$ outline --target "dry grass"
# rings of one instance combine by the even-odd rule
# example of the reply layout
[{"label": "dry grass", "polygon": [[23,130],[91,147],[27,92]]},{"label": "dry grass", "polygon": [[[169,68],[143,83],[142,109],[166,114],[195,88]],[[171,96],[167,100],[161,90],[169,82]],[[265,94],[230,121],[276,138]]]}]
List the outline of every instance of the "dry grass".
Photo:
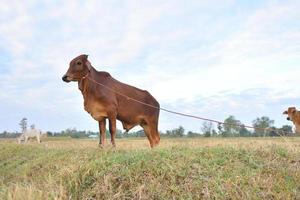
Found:
[{"label": "dry grass", "polygon": [[17,145],[15,141],[0,141],[0,199],[300,199],[300,138],[230,138],[226,139],[214,138],[184,139],[162,139],[159,147],[150,151],[147,139],[123,139],[117,140],[117,149],[112,149],[109,144],[104,150],[98,149],[96,140],[84,140],[64,138],[54,139],[49,139],[40,144],[34,142],[24,145]]},{"label": "dry grass", "polygon": [[[300,148],[300,137],[279,137],[271,138],[267,137],[265,138],[183,138],[162,138],[160,143],[157,149],[164,149],[174,147],[187,147],[191,148],[208,147],[233,147],[240,148],[253,149],[269,148],[273,146],[279,146],[285,148],[290,151],[298,151]],[[53,149],[51,148],[58,149],[98,149],[98,140],[86,139],[59,138],[58,138],[49,138],[39,145],[46,148]],[[127,139],[116,139],[117,146],[116,150],[132,150],[149,149],[149,144],[147,139],[143,138],[129,138]],[[107,138],[106,148],[112,148],[109,141]],[[35,141],[28,145],[36,146]],[[15,143],[14,139],[9,141],[12,143]]]}]

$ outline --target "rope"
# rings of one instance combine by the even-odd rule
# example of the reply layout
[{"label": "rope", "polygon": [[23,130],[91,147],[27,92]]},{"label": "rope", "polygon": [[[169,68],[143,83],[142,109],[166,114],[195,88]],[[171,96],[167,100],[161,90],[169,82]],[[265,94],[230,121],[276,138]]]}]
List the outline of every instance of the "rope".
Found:
[{"label": "rope", "polygon": [[[174,111],[164,108],[155,106],[138,100],[128,96],[124,94],[109,87],[108,86],[98,82],[90,77],[89,75],[90,73],[87,74],[87,75],[82,78],[83,79],[88,79],[94,83],[98,85],[102,86],[107,89],[119,95],[124,97],[128,100],[131,100],[138,103],[151,107],[155,109],[164,111],[169,113],[178,115],[182,116],[196,119],[200,120],[207,121],[221,125],[221,124],[231,126],[239,127],[244,128],[248,128],[261,131],[274,131],[285,140],[284,135],[280,134],[279,131],[280,130],[276,130],[269,128],[261,128],[247,125],[241,124],[235,124],[223,122],[216,120],[202,117],[194,115],[178,112]],[[282,131],[282,130],[280,131],[284,134],[289,134],[287,133]]]}]

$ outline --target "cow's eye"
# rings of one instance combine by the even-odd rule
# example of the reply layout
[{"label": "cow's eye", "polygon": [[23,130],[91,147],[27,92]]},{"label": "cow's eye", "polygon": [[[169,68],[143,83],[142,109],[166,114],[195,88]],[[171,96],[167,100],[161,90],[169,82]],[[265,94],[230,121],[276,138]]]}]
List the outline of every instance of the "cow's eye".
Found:
[{"label": "cow's eye", "polygon": [[77,65],[81,65],[83,63],[79,61],[78,60]]}]

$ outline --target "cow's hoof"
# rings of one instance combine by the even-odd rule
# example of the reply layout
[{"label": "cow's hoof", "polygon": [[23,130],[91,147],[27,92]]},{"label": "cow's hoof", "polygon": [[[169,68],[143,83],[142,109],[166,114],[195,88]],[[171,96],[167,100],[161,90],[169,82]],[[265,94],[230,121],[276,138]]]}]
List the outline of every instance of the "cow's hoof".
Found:
[{"label": "cow's hoof", "polygon": [[101,149],[104,149],[105,148],[104,144],[100,144],[97,146]]},{"label": "cow's hoof", "polygon": [[150,143],[150,147],[153,148],[159,145],[160,139],[161,138],[156,138],[154,139],[153,139],[149,141]]}]

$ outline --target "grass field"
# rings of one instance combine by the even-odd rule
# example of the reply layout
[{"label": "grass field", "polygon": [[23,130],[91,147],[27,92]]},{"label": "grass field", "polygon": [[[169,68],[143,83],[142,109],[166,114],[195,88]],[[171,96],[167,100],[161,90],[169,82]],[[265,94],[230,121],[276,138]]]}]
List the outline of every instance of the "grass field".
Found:
[{"label": "grass field", "polygon": [[14,140],[0,140],[0,199],[300,199],[300,138],[233,138],[223,139],[215,138],[183,139],[162,139],[159,147],[150,150],[146,139],[123,139],[117,140],[117,148],[113,149],[109,146],[103,150],[97,148],[97,140],[72,139],[64,138],[62,139],[48,139],[41,144],[33,143],[18,145]]}]

